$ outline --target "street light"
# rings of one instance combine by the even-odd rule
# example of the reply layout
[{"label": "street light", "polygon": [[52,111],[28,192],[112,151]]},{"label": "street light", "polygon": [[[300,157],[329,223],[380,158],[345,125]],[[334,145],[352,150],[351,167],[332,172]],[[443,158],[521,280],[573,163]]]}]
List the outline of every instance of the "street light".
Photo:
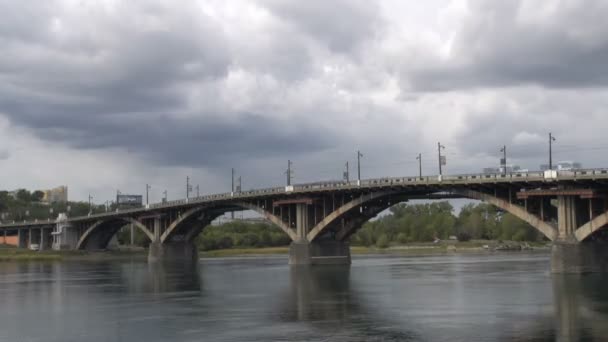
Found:
[{"label": "street light", "polygon": [[286,171],[287,186],[290,186],[291,184],[293,172],[291,168],[293,163],[292,164],[291,160],[288,160],[288,167]]},{"label": "street light", "polygon": [[357,158],[358,176],[358,185],[360,185],[361,177],[360,159],[363,155],[358,149],[357,154]]},{"label": "street light", "polygon": [[93,198],[89,192],[88,198],[89,210],[89,214],[93,213],[92,212],[92,200]]},{"label": "street light", "polygon": [[189,176],[187,176],[186,181],[186,199],[189,199],[189,194],[192,189],[192,187],[189,182],[190,182],[190,180]]},{"label": "street light", "polygon": [[345,179],[348,184],[350,179],[349,172],[349,162],[347,161],[345,165],[344,179],[344,181]]},{"label": "street light", "polygon": [[163,195],[164,195],[163,199],[163,203],[167,202],[167,190],[164,190]]},{"label": "street light", "polygon": [[146,204],[148,207],[149,203],[149,191],[151,188],[152,187],[148,184],[146,184]]},{"label": "street light", "polygon": [[416,158],[417,162],[418,160],[419,166],[419,177],[422,178],[422,155],[420,152]]},{"label": "street light", "polygon": [[438,150],[439,168],[439,174],[441,177],[442,173],[442,165],[446,165],[446,157],[441,155],[441,150],[446,148],[442,145],[440,144],[442,143],[438,142]]},{"label": "street light", "polygon": [[552,158],[552,142],[556,140],[554,136],[553,136],[551,132],[549,134],[549,170],[551,170],[553,169]]},{"label": "street light", "polygon": [[503,158],[501,162],[502,166],[503,166],[503,174],[506,175],[507,171],[507,149],[505,144],[501,149],[500,152],[503,152]]}]

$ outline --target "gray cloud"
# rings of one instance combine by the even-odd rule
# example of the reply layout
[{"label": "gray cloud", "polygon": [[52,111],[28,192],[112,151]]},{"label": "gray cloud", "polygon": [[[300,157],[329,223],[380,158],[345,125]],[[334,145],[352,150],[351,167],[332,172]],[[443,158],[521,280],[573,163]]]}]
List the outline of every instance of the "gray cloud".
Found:
[{"label": "gray cloud", "polygon": [[382,25],[378,4],[363,0],[341,0],[325,1],[321,0],[305,1],[295,1],[268,0],[260,2],[276,15],[314,38],[316,40],[321,42],[331,50],[340,53],[350,54],[366,40],[373,38]]},{"label": "gray cloud", "polygon": [[496,87],[531,84],[554,88],[605,87],[608,83],[608,23],[605,19],[608,14],[608,3],[601,0],[567,1],[561,2],[526,1],[522,0],[514,1],[491,2],[474,0],[470,2],[470,12],[454,40],[449,57],[436,59],[416,68],[404,71],[407,88],[422,91],[440,91],[471,88]]}]

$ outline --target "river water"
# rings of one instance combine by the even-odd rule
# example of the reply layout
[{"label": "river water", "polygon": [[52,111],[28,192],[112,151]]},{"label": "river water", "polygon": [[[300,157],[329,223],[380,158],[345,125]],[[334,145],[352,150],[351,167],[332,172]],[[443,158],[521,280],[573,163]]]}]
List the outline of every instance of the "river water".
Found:
[{"label": "river water", "polygon": [[608,341],[608,277],[596,275],[564,277],[549,273],[549,255],[537,253],[382,257],[355,257],[351,267],[317,267],[310,269],[289,268],[285,257],[213,259],[203,260],[195,267],[177,267],[153,266],[141,261],[128,261],[32,263],[0,263],[0,341],[62,341],[398,341]]}]

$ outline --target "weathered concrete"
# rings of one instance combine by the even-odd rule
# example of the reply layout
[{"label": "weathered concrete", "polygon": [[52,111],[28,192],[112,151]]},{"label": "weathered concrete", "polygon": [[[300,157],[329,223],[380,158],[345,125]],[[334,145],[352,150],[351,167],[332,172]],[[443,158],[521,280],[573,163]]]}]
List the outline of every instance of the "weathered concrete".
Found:
[{"label": "weathered concrete", "polygon": [[167,242],[163,243],[157,242],[153,242],[149,245],[148,262],[178,262],[180,263],[193,262],[198,262],[198,252],[197,248],[193,242],[179,241],[181,242]]},{"label": "weathered concrete", "polygon": [[329,264],[338,265],[350,265],[351,261],[350,246],[348,242],[336,241],[325,241],[308,243],[304,241],[294,242],[290,245],[289,258],[289,265],[325,265]]},{"label": "weathered concrete", "polygon": [[552,246],[551,265],[551,271],[554,273],[562,273],[567,274],[608,272],[608,244],[604,243],[588,242],[579,243],[565,242],[557,242]]}]

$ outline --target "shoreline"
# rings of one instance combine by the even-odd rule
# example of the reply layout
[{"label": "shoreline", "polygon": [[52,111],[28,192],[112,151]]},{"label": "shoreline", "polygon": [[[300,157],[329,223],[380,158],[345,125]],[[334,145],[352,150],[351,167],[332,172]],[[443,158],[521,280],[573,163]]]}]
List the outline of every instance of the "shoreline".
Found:
[{"label": "shoreline", "polygon": [[[395,245],[385,248],[357,246],[351,246],[351,255],[431,255],[454,254],[483,253],[533,251],[548,251],[551,247],[551,243],[533,243],[486,241],[472,241],[469,242],[415,243],[399,245]],[[10,247],[2,247],[0,251],[0,262],[19,261],[91,261],[114,260],[147,260],[147,249],[141,248],[122,248],[117,250],[97,251],[92,252],[86,251],[35,251]],[[287,255],[289,251],[289,246],[281,247],[237,248],[203,251],[199,251],[199,258],[208,259],[228,257],[250,257]]]}]

